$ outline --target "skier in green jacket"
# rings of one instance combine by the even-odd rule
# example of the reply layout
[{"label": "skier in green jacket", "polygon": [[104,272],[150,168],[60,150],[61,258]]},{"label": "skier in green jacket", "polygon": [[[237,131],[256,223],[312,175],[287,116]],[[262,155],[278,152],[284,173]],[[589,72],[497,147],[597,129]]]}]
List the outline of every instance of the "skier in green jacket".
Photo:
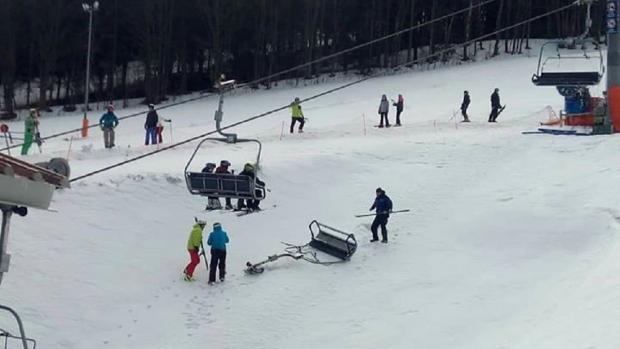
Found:
[{"label": "skier in green jacket", "polygon": [[24,142],[21,151],[21,155],[27,155],[30,148],[33,142],[36,130],[38,123],[37,113],[36,109],[31,109],[29,116],[25,119],[24,138]]},{"label": "skier in green jacket", "polygon": [[193,274],[196,267],[200,262],[200,256],[199,252],[202,245],[202,237],[203,230],[206,225],[206,222],[201,220],[197,220],[191,231],[188,241],[187,245],[187,249],[190,255],[190,262],[183,271],[184,275],[184,279],[187,281],[193,281]]},{"label": "skier in green jacket", "polygon": [[303,133],[303,129],[305,122],[305,118],[301,107],[300,100],[299,98],[295,98],[294,102],[292,102],[290,106],[292,118],[290,128],[290,133],[294,133],[294,128],[296,123],[299,122],[300,124],[298,131],[299,133]]}]

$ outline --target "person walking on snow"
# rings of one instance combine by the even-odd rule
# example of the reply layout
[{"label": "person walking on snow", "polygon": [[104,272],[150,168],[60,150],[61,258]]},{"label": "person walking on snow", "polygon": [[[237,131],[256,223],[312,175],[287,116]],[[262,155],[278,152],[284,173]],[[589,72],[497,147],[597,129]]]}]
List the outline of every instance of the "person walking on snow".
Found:
[{"label": "person walking on snow", "polygon": [[400,116],[404,108],[404,99],[402,95],[400,93],[398,96],[398,100],[399,101],[395,102],[392,100],[393,104],[396,108],[397,115],[396,116],[396,122],[395,126],[401,126]]},{"label": "person walking on snow", "polygon": [[386,195],[385,191],[381,188],[376,188],[376,197],[374,202],[369,211],[376,210],[376,215],[374,220],[371,226],[371,231],[374,237],[369,242],[374,242],[378,241],[378,228],[381,227],[382,237],[381,243],[388,243],[387,227],[388,219],[393,207],[391,199]]},{"label": "person walking on snow", "polygon": [[149,145],[149,140],[151,144],[156,145],[157,143],[157,134],[158,116],[154,108],[154,104],[148,104],[149,111],[146,118],[144,127],[146,131],[145,145]]},{"label": "person walking on snow", "polygon": [[381,119],[380,120],[379,128],[383,128],[384,122],[384,118],[385,120],[385,127],[390,127],[389,121],[388,119],[389,107],[389,103],[385,94],[383,94],[381,100],[380,105],[378,110],[378,114],[379,114]]},{"label": "person walking on snow", "polygon": [[[220,161],[220,166],[216,168],[215,173],[222,174],[231,174],[231,173],[228,168],[231,165],[229,161],[225,160]],[[232,210],[233,208],[231,198],[228,197],[224,200],[226,200],[226,204],[225,209],[228,210]]]},{"label": "person walking on snow", "polygon": [[226,268],[226,257],[227,251],[226,246],[229,242],[229,238],[226,232],[222,228],[221,223],[213,223],[213,230],[209,235],[207,243],[211,248],[211,256],[209,278],[208,282],[211,286],[215,282],[216,274],[216,268],[219,268],[219,279],[221,283],[225,280]]},{"label": "person walking on snow", "polygon": [[297,96],[294,101],[290,105],[292,117],[290,128],[290,133],[294,133],[294,128],[296,123],[299,122],[300,124],[298,131],[299,133],[303,133],[303,129],[305,122],[305,117],[304,117],[300,102],[300,100]]},{"label": "person walking on snow", "polygon": [[491,105],[492,109],[488,122],[496,122],[497,117],[498,117],[501,106],[499,92],[499,90],[500,89],[496,88],[491,96]]},{"label": "person walking on snow", "polygon": [[190,262],[185,268],[183,272],[185,281],[193,281],[193,274],[197,265],[199,265],[200,261],[200,248],[202,244],[203,232],[204,227],[206,226],[206,222],[201,220],[197,220],[192,229],[188,240],[187,247],[190,257]]},{"label": "person walking on snow", "polygon": [[115,146],[115,133],[114,129],[118,126],[119,122],[117,117],[114,113],[114,106],[111,104],[107,106],[107,113],[103,114],[99,121],[99,126],[103,132],[105,148],[111,148]]},{"label": "person walking on snow", "polygon": [[26,118],[24,124],[24,142],[22,146],[21,155],[27,155],[29,150],[33,143],[37,127],[39,122],[37,116],[37,109],[31,109],[29,114]]},{"label": "person walking on snow", "polygon": [[466,91],[468,90],[464,91],[464,95],[463,100],[461,106],[461,112],[464,119],[463,118],[463,122],[470,122],[467,112],[467,110],[470,104],[470,97],[468,91]]}]

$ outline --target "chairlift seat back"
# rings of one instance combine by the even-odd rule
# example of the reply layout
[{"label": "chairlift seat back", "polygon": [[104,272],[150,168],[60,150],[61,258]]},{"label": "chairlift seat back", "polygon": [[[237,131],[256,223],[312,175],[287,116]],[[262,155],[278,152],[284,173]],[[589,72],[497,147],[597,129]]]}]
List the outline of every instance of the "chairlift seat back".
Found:
[{"label": "chairlift seat back", "polygon": [[195,172],[187,172],[186,176],[188,188],[192,194],[221,198],[244,199],[251,199],[258,200],[265,198],[265,191],[263,187],[258,187],[253,179],[244,175],[222,174]]},{"label": "chairlift seat back", "polygon": [[602,76],[597,72],[544,72],[539,75],[533,75],[532,82],[538,86],[590,86],[597,85],[600,83]]},{"label": "chairlift seat back", "polygon": [[315,220],[310,223],[309,227],[312,238],[309,244],[313,248],[342,260],[348,260],[355,252],[357,248],[357,243],[353,234],[349,234],[339,230],[320,223]]}]

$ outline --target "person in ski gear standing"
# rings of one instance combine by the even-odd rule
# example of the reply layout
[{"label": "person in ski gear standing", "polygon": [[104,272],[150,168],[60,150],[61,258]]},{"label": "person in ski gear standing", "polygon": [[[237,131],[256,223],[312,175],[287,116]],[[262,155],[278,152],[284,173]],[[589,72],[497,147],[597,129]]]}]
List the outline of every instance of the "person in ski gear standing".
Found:
[{"label": "person in ski gear standing", "polygon": [[105,148],[111,148],[115,146],[115,133],[114,129],[118,126],[119,122],[117,117],[114,113],[114,106],[111,104],[107,106],[107,113],[103,114],[99,121],[99,126],[103,132]]},{"label": "person in ski gear standing", "polygon": [[395,105],[397,114],[396,115],[396,126],[401,126],[400,116],[404,108],[404,99],[402,95],[400,93],[398,96],[398,101],[396,102],[393,101],[393,105],[394,107]]},{"label": "person in ski gear standing", "polygon": [[37,126],[39,122],[37,116],[37,109],[31,109],[29,114],[26,118],[24,122],[24,142],[22,146],[21,155],[27,155],[29,150],[33,143]]},{"label": "person in ski gear standing", "polygon": [[[253,165],[247,162],[244,166],[244,170],[239,175],[244,175],[249,177],[255,181],[257,189],[261,189],[265,187],[265,183],[260,180],[256,175],[255,170]],[[237,210],[241,210],[246,207],[250,211],[260,211],[259,203],[260,205],[260,200],[247,199],[247,207],[244,201],[244,199],[239,199],[237,206]]]},{"label": "person in ski gear standing", "polygon": [[[215,173],[222,174],[231,174],[231,173],[228,168],[231,165],[229,161],[225,160],[221,160],[220,164],[221,165],[216,168]],[[226,204],[225,208],[228,210],[232,210],[233,208],[231,198],[226,198]]]},{"label": "person in ski gear standing", "polygon": [[488,122],[496,122],[497,117],[498,117],[501,106],[499,92],[499,90],[500,89],[496,88],[491,96],[491,105],[492,109]]},{"label": "person in ski gear standing", "polygon": [[380,120],[379,128],[383,128],[384,122],[384,118],[385,120],[385,127],[390,127],[389,121],[388,119],[389,107],[389,103],[385,94],[383,94],[381,100],[380,105],[378,110],[378,114],[379,114],[381,119]]},{"label": "person in ski gear standing", "polygon": [[146,131],[145,145],[149,145],[149,140],[151,144],[156,145],[157,143],[157,134],[158,116],[153,104],[148,104],[149,111],[147,115],[144,127]]},{"label": "person in ski gear standing", "polygon": [[303,133],[303,129],[305,122],[305,118],[301,107],[300,100],[297,96],[294,101],[290,104],[292,118],[290,128],[290,133],[294,133],[294,128],[296,123],[299,122],[300,124],[298,130],[299,133]]},{"label": "person in ski gear standing", "polygon": [[213,284],[215,282],[216,274],[216,268],[219,268],[219,279],[221,283],[225,280],[226,268],[226,257],[227,251],[226,246],[229,242],[229,238],[226,232],[222,228],[221,223],[213,223],[213,230],[209,235],[207,243],[211,248],[211,256],[209,278],[209,284]]},{"label": "person in ski gear standing", "polygon": [[193,274],[197,265],[199,265],[200,261],[200,248],[202,244],[203,232],[204,227],[206,226],[206,222],[201,220],[197,220],[192,229],[188,240],[187,247],[190,257],[190,261],[183,271],[184,275],[184,279],[187,281],[193,281]]},{"label": "person in ski gear standing", "polygon": [[[209,196],[208,199],[208,203],[205,209],[210,211],[211,210],[218,210],[222,208],[221,203],[218,197],[213,197]],[[201,172],[206,173],[213,173],[216,167],[217,166],[213,163],[206,163],[204,168],[203,168]]]},{"label": "person in ski gear standing", "polygon": [[463,100],[461,106],[461,112],[464,119],[463,118],[463,122],[470,122],[467,112],[467,110],[470,104],[470,96],[468,90],[464,91],[464,95]]},{"label": "person in ski gear standing", "polygon": [[386,195],[385,191],[381,188],[376,188],[376,197],[374,202],[369,211],[376,210],[376,215],[374,220],[371,226],[371,231],[374,237],[369,242],[374,242],[378,241],[378,228],[381,227],[382,238],[381,243],[388,243],[387,227],[388,219],[393,207],[391,199]]}]

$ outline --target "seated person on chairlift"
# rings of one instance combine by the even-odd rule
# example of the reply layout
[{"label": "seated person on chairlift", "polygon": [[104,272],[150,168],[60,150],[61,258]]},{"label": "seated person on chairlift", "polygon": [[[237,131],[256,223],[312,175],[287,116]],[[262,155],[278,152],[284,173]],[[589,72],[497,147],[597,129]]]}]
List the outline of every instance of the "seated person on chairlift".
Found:
[{"label": "seated person on chairlift", "polygon": [[[221,203],[217,197],[208,197],[208,203],[205,209],[208,210],[217,210],[222,209]],[[206,163],[205,167],[203,168],[201,172],[206,173],[213,173],[216,167],[217,166],[213,163]]]},{"label": "seated person on chairlift", "polygon": [[[257,189],[261,189],[265,187],[265,183],[260,180],[256,175],[254,166],[250,163],[246,163],[243,170],[239,175],[244,175],[249,177],[255,180]],[[247,205],[245,204],[243,199],[239,199],[237,207],[238,211],[246,208],[251,211],[255,211],[260,210],[259,203],[260,205],[260,200],[247,199]],[[256,193],[260,192],[260,190],[256,190]]]},{"label": "seated person on chairlift", "polygon": [[[220,166],[215,169],[215,173],[220,174],[231,174],[231,171],[228,169],[231,164],[228,160],[223,160],[220,162]],[[233,208],[232,201],[231,203],[231,198],[226,198],[226,207],[225,205],[226,210],[232,210]]]}]

